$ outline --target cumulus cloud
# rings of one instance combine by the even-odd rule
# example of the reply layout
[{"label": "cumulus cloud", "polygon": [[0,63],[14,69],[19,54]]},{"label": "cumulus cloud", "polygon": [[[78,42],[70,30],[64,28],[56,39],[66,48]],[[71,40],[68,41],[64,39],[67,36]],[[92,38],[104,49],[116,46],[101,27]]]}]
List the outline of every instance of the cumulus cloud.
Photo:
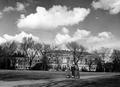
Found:
[{"label": "cumulus cloud", "polygon": [[61,44],[73,41],[79,41],[77,40],[87,39],[85,38],[89,37],[90,33],[90,31],[77,29],[77,30],[73,35],[73,36],[68,35],[70,34],[62,34],[58,33],[56,36],[55,41],[57,44]]},{"label": "cumulus cloud", "polygon": [[3,13],[1,11],[0,14],[0,18],[2,18]]},{"label": "cumulus cloud", "polygon": [[58,33],[56,36],[55,40],[56,44],[62,44],[69,41],[71,38],[68,34],[62,34]]},{"label": "cumulus cloud", "polygon": [[72,41],[75,41],[81,39],[85,39],[89,36],[91,32],[90,31],[77,29],[77,30],[73,35]]},{"label": "cumulus cloud", "polygon": [[107,10],[111,13],[109,14],[118,14],[120,11],[120,0],[99,0],[97,1],[93,1],[92,6],[96,9],[100,9]]},{"label": "cumulus cloud", "polygon": [[8,6],[9,7],[4,7],[3,12],[7,12],[16,11],[22,12],[20,11],[25,11],[25,5],[19,2],[16,2],[16,7]]},{"label": "cumulus cloud", "polygon": [[25,9],[25,5],[19,2],[17,2],[16,9],[18,11],[24,11]]},{"label": "cumulus cloud", "polygon": [[42,7],[37,7],[36,9],[36,13],[31,13],[30,15],[24,16],[26,15],[21,15],[20,19],[18,21],[17,26],[20,28],[37,29],[54,29],[58,27],[59,26],[65,26],[77,24],[85,19],[88,14],[90,13],[90,9],[80,8],[81,7],[75,8],[71,9],[73,10],[67,10],[69,9],[65,6],[60,6],[60,5],[58,6],[54,6],[51,8],[47,10],[46,8]]},{"label": "cumulus cloud", "polygon": [[0,37],[0,43],[3,43],[7,41],[16,41],[21,43],[23,38],[25,37],[29,38],[27,37],[32,37],[34,41],[37,41],[38,43],[39,39],[39,38],[31,34],[25,33],[26,32],[22,32],[13,36],[12,35],[4,34],[3,37]]},{"label": "cumulus cloud", "polygon": [[3,12],[5,12],[14,11],[15,9],[11,6],[7,7],[6,6],[3,10]]},{"label": "cumulus cloud", "polygon": [[63,33],[65,34],[69,33],[69,30],[67,28],[63,27],[62,30]]},{"label": "cumulus cloud", "polygon": [[[113,43],[113,40],[118,43],[117,40],[116,41],[114,35],[110,32],[103,32],[99,33],[96,35],[92,35],[92,33],[90,31],[77,29],[71,37],[69,34],[62,34],[58,33],[55,38],[55,43],[59,45],[61,44],[62,45],[67,43],[70,42],[74,41],[79,43],[80,44],[85,46],[89,48],[93,48],[93,49],[101,47],[112,47],[110,46],[114,47],[112,46],[116,44]],[[109,45],[110,44],[112,45]]]},{"label": "cumulus cloud", "polygon": [[100,34],[99,32],[97,36],[93,36],[91,35],[87,41],[87,42],[91,43],[95,43],[104,42],[110,40],[114,38],[114,35],[110,32],[101,32]]},{"label": "cumulus cloud", "polygon": [[0,44],[6,42],[6,40],[4,38],[0,37]]},{"label": "cumulus cloud", "polygon": [[112,37],[113,36],[111,32],[103,32],[98,34],[99,37],[108,38],[111,36]]}]

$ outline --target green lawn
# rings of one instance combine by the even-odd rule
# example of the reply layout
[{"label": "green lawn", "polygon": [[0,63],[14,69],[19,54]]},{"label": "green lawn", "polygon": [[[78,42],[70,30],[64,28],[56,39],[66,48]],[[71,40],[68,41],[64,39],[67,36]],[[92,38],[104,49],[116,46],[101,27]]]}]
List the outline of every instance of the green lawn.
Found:
[{"label": "green lawn", "polygon": [[16,70],[0,70],[0,80],[5,81],[13,81],[28,80],[33,80],[48,79],[61,78],[65,77],[65,73],[63,72],[55,72],[41,71],[30,71]]},{"label": "green lawn", "polygon": [[[80,72],[81,77],[82,78],[78,80],[74,79],[66,79],[65,72],[56,72],[40,71],[30,71],[14,70],[0,70],[0,87],[15,87],[13,86],[18,87],[120,87],[120,86],[117,85],[120,85],[120,78],[119,73],[112,73],[96,72]],[[92,77],[92,78],[90,77],[91,75]],[[30,84],[27,84],[28,83]]]},{"label": "green lawn", "polygon": [[70,80],[56,81],[52,81],[47,83],[39,84],[26,85],[14,86],[17,87],[120,87],[120,76],[112,76],[108,78],[97,78],[91,79],[77,80]]},{"label": "green lawn", "polygon": [[[12,81],[27,80],[33,80],[48,79],[63,78],[65,78],[65,72],[55,72],[41,71],[29,71],[15,70],[0,70],[0,80],[5,81]],[[103,73],[99,72],[101,73],[97,72],[98,73],[94,72],[80,72],[80,75],[83,76],[92,76],[105,75],[109,75],[113,74],[113,75],[117,73]]]}]

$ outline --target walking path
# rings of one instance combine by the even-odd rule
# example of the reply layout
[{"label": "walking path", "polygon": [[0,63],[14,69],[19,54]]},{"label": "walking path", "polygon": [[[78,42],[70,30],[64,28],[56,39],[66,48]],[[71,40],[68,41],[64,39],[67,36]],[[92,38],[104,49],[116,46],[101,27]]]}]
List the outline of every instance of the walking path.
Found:
[{"label": "walking path", "polygon": [[[47,83],[51,81],[58,81],[67,80],[71,80],[67,78],[57,78],[55,79],[41,80],[29,80],[15,81],[0,81],[0,87],[13,87],[19,85],[27,85],[34,84]],[[105,75],[107,76],[101,75],[97,75],[99,76],[81,76],[80,79],[86,79],[93,78],[102,77],[113,76],[111,75]]]}]

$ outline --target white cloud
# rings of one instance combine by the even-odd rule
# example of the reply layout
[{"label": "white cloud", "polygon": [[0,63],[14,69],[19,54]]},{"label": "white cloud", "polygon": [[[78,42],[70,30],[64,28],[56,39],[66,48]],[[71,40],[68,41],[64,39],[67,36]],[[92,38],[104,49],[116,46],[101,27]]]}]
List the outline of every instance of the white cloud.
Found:
[{"label": "white cloud", "polygon": [[120,0],[100,0],[98,1],[93,1],[92,6],[96,9],[100,9],[107,10],[111,13],[109,14],[118,14],[120,11]]},{"label": "white cloud", "polygon": [[69,32],[70,31],[66,28],[64,27],[63,26],[62,31],[64,34],[68,34]]},{"label": "white cloud", "polygon": [[6,40],[4,38],[0,37],[0,44],[6,42]]},{"label": "white cloud", "polygon": [[69,41],[71,38],[68,34],[62,34],[58,33],[56,36],[55,40],[56,44],[62,44]]},{"label": "white cloud", "polygon": [[16,2],[16,7],[8,6],[9,7],[4,7],[3,12],[7,12],[16,11],[21,12],[25,11],[25,5],[19,2]]},{"label": "white cloud", "polygon": [[113,39],[114,37],[112,33],[110,32],[101,32],[100,34],[99,32],[97,36],[92,36],[91,34],[91,37],[88,38],[90,39],[86,40],[90,43],[97,43],[102,42]]},{"label": "white cloud", "polygon": [[113,38],[113,36],[111,32],[102,32],[98,34],[99,37],[109,39],[109,38]]},{"label": "white cloud", "polygon": [[19,2],[17,2],[16,9],[18,11],[24,11],[25,9],[25,5]]},{"label": "white cloud", "polygon": [[0,14],[0,18],[2,18],[3,13],[1,11]]},{"label": "white cloud", "polygon": [[65,6],[60,6],[60,5],[58,6],[53,6],[52,8],[48,9],[48,10],[43,7],[37,7],[36,9],[36,13],[31,13],[30,15],[24,16],[22,15],[18,21],[17,27],[18,26],[20,28],[38,29],[54,29],[59,26],[65,26],[77,24],[85,19],[88,14],[90,13],[90,9],[80,8],[81,7],[75,8],[71,9],[73,10],[67,10],[69,9]]},{"label": "white cloud", "polygon": [[0,44],[5,42],[8,41],[13,41],[22,42],[22,39],[25,37],[32,37],[34,41],[37,41],[38,43],[39,39],[39,38],[35,36],[31,35],[33,34],[28,34],[24,32],[19,33],[21,34],[17,34],[13,36],[12,35],[4,34],[3,37],[0,37]]},{"label": "white cloud", "polygon": [[96,35],[92,35],[92,33],[90,31],[77,29],[77,31],[71,36],[68,34],[62,34],[58,33],[55,38],[55,43],[59,45],[61,44],[62,45],[72,41],[78,42],[78,43],[87,47],[91,49],[95,49],[101,47],[108,47],[113,48],[111,47],[116,47],[115,45],[117,44],[117,46],[119,46],[120,48],[120,46],[116,43],[120,42],[119,41],[115,39],[114,35],[110,32],[102,32],[97,34],[99,35],[94,36]]},{"label": "white cloud", "polygon": [[61,44],[73,41],[77,41],[80,40],[85,39],[90,35],[90,31],[77,29],[77,31],[73,34],[72,38],[68,33],[66,34],[62,34],[58,33],[55,38],[55,42],[58,44]]},{"label": "white cloud", "polygon": [[5,12],[14,11],[15,9],[11,6],[7,7],[6,6],[3,10],[3,12]]},{"label": "white cloud", "polygon": [[74,34],[72,40],[75,41],[80,39],[84,39],[88,37],[89,36],[91,32],[90,31],[77,29],[77,30]]}]

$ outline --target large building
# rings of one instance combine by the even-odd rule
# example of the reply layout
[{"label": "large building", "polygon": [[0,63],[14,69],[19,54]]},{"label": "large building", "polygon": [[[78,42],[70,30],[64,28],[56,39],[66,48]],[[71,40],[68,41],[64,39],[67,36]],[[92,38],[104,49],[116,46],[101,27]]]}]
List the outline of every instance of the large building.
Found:
[{"label": "large building", "polygon": [[[29,70],[30,66],[29,65],[29,58],[23,57],[16,57],[17,61],[16,62],[16,69],[19,70]],[[38,63],[42,62],[41,61],[39,57],[38,57],[34,58],[34,60],[32,62],[32,67]]]},{"label": "large building", "polygon": [[[72,66],[73,62],[73,53],[71,51],[63,50],[58,50],[56,51],[55,51],[48,53],[49,58],[51,61],[52,68],[54,69],[60,65],[60,68],[63,69],[67,67],[67,65]],[[96,69],[96,61],[94,60],[96,60],[93,56],[92,54],[85,52],[84,52],[82,56],[81,55],[81,59],[78,61],[78,65],[80,70],[85,69],[89,71],[90,70],[91,71],[95,71]],[[88,65],[90,65],[89,62],[90,61],[91,62],[91,66]],[[52,52],[52,56],[51,54]]]},{"label": "large building", "polygon": [[[70,65],[68,66],[72,66],[73,62],[73,53],[71,51],[63,50],[57,50],[49,52],[45,55],[47,55],[49,62],[50,67],[51,65],[51,69],[56,70],[65,70],[68,64]],[[95,59],[96,58],[92,58],[92,54],[85,52],[82,56],[78,63],[78,65],[80,70],[83,69],[89,70],[89,66],[88,62],[90,58],[91,60],[89,61],[94,61]],[[16,65],[16,69],[29,69],[29,59],[24,57],[17,57]],[[41,60],[42,56],[36,56],[32,62],[32,66],[33,68],[36,64],[41,63]],[[92,63],[91,71],[95,71],[96,67],[96,63],[94,63],[96,62]]]}]

